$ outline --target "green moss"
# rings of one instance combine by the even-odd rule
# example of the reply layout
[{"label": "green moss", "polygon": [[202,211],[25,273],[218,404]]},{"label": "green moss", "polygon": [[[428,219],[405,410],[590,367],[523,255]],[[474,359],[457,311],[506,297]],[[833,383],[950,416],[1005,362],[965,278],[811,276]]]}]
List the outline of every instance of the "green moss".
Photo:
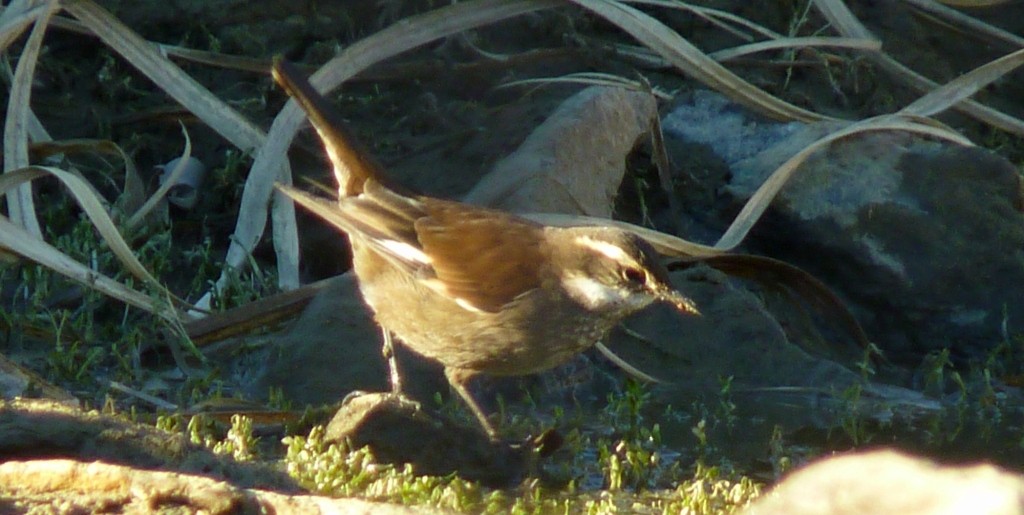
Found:
[{"label": "green moss", "polygon": [[491,506],[504,505],[501,493],[489,493],[482,487],[474,483],[453,477],[416,476],[409,465],[402,468],[376,463],[372,454],[367,448],[351,451],[336,444],[326,445],[323,440],[323,426],[316,426],[307,437],[294,436],[283,439],[287,449],[285,460],[289,474],[306,487],[321,494],[343,497],[360,497],[374,500],[413,505],[428,505],[440,508],[462,511],[481,511]]},{"label": "green moss", "polygon": [[[614,430],[613,436],[595,436],[589,432],[573,431],[567,436],[568,473],[574,477],[559,488],[548,488],[542,480],[531,478],[514,489],[492,490],[454,476],[443,477],[419,476],[410,468],[378,464],[368,449],[351,450],[335,444],[325,445],[322,426],[317,426],[306,437],[294,436],[284,439],[287,450],[284,462],[290,475],[306,487],[320,494],[430,507],[472,513],[681,513],[732,513],[746,506],[761,493],[761,486],[748,478],[727,476],[720,468],[698,465],[692,475],[688,474],[678,453],[666,452],[662,445],[659,425],[644,426],[641,412],[650,395],[641,385],[630,385],[620,395],[612,396],[598,423],[616,421],[603,427]],[[579,492],[577,482],[589,477],[600,478],[602,489]]]}]

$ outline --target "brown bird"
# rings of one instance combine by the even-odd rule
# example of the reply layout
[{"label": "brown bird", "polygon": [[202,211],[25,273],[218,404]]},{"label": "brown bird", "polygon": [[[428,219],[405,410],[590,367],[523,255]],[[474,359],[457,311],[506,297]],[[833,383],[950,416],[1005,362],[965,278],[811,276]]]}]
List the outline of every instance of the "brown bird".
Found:
[{"label": "brown bird", "polygon": [[[452,387],[460,394],[493,440],[498,435],[466,387],[475,375],[514,376],[549,370],[592,346],[624,318],[656,301],[668,302],[684,313],[699,314],[695,304],[670,286],[668,273],[653,248],[637,235],[612,227],[550,227],[504,212],[431,197],[401,194],[383,184],[382,168],[355,141],[331,106],[288,63],[279,59],[274,64],[273,77],[303,107],[323,142],[340,184],[340,199],[331,202],[278,183],[279,191],[349,235],[353,250],[353,266],[363,295],[385,333],[385,354],[389,353],[390,332],[413,351],[440,362]],[[393,389],[400,391],[398,371],[390,361]]]}]

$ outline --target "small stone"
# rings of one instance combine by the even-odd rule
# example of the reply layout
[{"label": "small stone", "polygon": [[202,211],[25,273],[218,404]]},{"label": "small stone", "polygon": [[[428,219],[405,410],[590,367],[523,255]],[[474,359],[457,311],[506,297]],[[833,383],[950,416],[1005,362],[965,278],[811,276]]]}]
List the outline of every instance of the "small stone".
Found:
[{"label": "small stone", "polygon": [[352,450],[368,446],[378,462],[400,465],[411,463],[416,474],[442,476],[455,472],[461,477],[491,486],[500,486],[513,484],[525,476],[533,446],[490,441],[486,434],[474,426],[462,426],[421,409],[420,404],[390,393],[351,394],[326,428],[326,442],[347,443]]}]

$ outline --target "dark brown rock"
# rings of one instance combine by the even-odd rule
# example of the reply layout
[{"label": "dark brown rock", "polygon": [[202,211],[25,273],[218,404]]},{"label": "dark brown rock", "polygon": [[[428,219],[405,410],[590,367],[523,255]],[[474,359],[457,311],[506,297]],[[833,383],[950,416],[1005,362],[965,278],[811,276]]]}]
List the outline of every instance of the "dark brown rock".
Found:
[{"label": "dark brown rock", "polygon": [[500,442],[493,442],[471,422],[466,425],[459,425],[423,410],[417,403],[389,394],[377,394],[351,395],[326,428],[325,440],[347,444],[352,450],[369,446],[378,463],[411,464],[417,474],[441,476],[456,473],[461,477],[494,486],[510,485],[522,478],[527,469],[532,449],[529,445],[511,445]]}]

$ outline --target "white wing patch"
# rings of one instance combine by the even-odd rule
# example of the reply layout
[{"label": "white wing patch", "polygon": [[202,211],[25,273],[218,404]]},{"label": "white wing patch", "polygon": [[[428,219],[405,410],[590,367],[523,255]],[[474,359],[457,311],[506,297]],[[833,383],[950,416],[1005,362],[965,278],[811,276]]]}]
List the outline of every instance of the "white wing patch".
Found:
[{"label": "white wing patch", "polygon": [[635,260],[624,250],[620,247],[611,243],[605,241],[597,240],[588,236],[579,236],[574,240],[577,244],[591,249],[613,260],[620,262],[631,262]]},{"label": "white wing patch", "polygon": [[415,262],[428,265],[432,262],[431,258],[419,249],[407,243],[394,240],[378,240],[379,245],[389,252],[403,260]]},{"label": "white wing patch", "polygon": [[468,311],[475,313],[483,313],[483,310],[478,308],[468,301],[464,299],[460,298],[455,298],[454,300],[457,305]]},{"label": "white wing patch", "polygon": [[473,313],[483,313],[486,312],[469,301],[460,297],[453,297],[451,293],[443,282],[435,278],[428,279],[420,279],[420,282],[441,296],[450,299],[461,308]]}]

